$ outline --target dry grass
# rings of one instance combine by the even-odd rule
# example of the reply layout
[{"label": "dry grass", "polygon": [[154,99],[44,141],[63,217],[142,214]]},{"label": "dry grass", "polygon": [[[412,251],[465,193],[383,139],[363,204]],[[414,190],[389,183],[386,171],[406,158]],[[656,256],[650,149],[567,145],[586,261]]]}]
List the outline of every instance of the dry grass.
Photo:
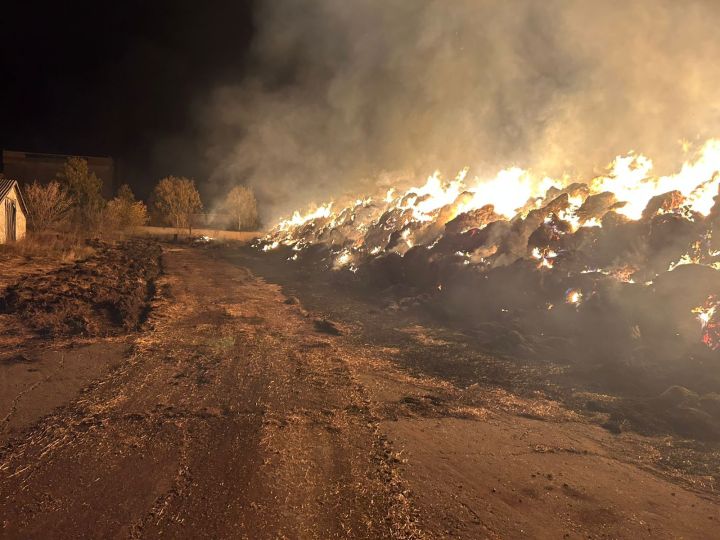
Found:
[{"label": "dry grass", "polygon": [[22,240],[13,243],[0,245],[0,255],[7,257],[20,257],[28,259],[45,258],[53,259],[63,262],[73,262],[80,259],[85,259],[94,253],[93,248],[86,243],[84,238],[70,233],[61,233],[49,232],[47,233],[32,233]]},{"label": "dry grass", "polygon": [[[230,231],[200,228],[192,228],[192,236],[208,236],[217,240],[231,240],[246,243],[264,235],[263,231]],[[170,227],[143,226],[135,228],[133,232],[138,236],[147,236],[161,238],[171,238],[177,234],[179,238],[185,238],[189,235],[187,229],[179,229]]]},{"label": "dry grass", "polygon": [[68,233],[31,233],[23,240],[8,244],[0,244],[0,290],[13,283],[23,276],[51,271],[59,266],[87,258],[94,254],[94,249],[85,242],[84,238]]}]

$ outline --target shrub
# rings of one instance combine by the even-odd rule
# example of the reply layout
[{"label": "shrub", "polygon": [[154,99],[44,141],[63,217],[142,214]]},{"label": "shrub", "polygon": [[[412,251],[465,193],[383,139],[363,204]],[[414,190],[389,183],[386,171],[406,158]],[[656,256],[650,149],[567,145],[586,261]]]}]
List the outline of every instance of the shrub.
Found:
[{"label": "shrub", "polygon": [[66,221],[74,205],[73,199],[62,187],[58,181],[52,181],[45,186],[36,181],[24,188],[24,199],[28,207],[28,217],[31,230],[36,231],[45,231],[61,224]]},{"label": "shrub", "polygon": [[148,221],[148,214],[146,205],[141,201],[136,201],[133,193],[129,186],[124,184],[119,189],[115,198],[109,201],[105,209],[105,224],[114,230],[125,231],[140,226],[145,225]]}]

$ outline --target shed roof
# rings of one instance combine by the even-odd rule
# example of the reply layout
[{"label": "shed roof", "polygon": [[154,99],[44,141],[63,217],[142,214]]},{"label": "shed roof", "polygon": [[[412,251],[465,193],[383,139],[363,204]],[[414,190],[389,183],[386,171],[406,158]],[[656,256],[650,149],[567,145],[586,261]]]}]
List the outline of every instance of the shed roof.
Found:
[{"label": "shed roof", "polygon": [[8,193],[12,190],[13,187],[16,187],[19,198],[19,201],[22,208],[24,214],[28,215],[27,208],[17,181],[12,179],[8,179],[0,178],[0,200],[4,199]]}]

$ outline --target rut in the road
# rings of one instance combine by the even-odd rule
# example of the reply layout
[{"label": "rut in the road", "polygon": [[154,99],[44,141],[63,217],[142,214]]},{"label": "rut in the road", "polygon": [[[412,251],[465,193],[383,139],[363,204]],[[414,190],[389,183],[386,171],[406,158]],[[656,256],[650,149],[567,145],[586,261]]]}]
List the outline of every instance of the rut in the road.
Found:
[{"label": "rut in the road", "polygon": [[298,306],[285,303],[278,289],[200,250],[176,249],[164,254],[166,271],[150,322],[152,329],[138,339],[132,359],[86,389],[78,400],[46,418],[3,450],[0,466],[0,508],[4,535],[41,538],[51,529],[60,537],[133,536],[274,537],[341,538],[417,537],[411,508],[394,463],[392,448],[381,435],[362,388],[351,375],[343,359],[348,353],[336,337],[319,334]]}]

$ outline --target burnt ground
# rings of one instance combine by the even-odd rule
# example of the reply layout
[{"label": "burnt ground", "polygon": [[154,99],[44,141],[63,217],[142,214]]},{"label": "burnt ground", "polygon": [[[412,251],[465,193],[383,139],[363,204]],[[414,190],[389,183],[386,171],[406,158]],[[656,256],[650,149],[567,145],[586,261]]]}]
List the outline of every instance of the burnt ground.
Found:
[{"label": "burnt ground", "polygon": [[137,301],[127,315],[93,307],[103,294],[84,296],[79,308],[89,323],[79,332],[58,322],[54,331],[36,327],[22,309],[6,310],[0,368],[2,432],[0,462],[0,536],[10,538],[86,537],[337,538],[712,538],[720,529],[714,445],[664,431],[608,430],[611,413],[594,404],[616,398],[582,384],[584,379],[551,361],[525,361],[479,345],[472,335],[413,310],[385,309],[376,296],[250,252],[226,247],[164,246],[161,276],[153,275],[152,264],[136,266],[139,290],[111,273],[153,256],[132,256],[146,248],[126,244],[118,259],[128,264],[101,265],[107,271],[85,272],[81,265],[65,279],[94,280],[92,288],[153,294],[149,312]]},{"label": "burnt ground", "polygon": [[48,336],[77,335],[92,336],[119,334],[137,327],[146,315],[147,299],[153,295],[155,279],[160,271],[160,247],[152,242],[133,240],[111,244],[95,242],[96,253],[88,259],[65,265],[51,272],[27,275],[8,287],[0,295],[0,314],[15,316],[29,329],[37,334]]}]

